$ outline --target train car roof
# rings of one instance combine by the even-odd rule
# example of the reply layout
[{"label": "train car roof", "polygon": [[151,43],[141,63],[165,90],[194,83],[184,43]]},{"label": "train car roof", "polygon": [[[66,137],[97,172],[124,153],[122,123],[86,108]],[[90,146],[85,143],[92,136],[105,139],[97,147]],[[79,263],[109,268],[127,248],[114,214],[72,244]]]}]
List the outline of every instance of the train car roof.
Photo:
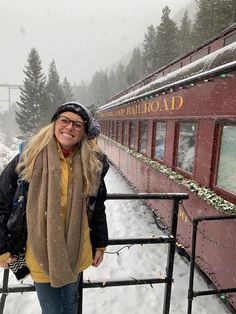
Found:
[{"label": "train car roof", "polygon": [[183,59],[191,55],[201,49],[205,46],[211,43],[217,39],[223,36],[227,36],[228,34],[236,29],[236,23],[234,23],[216,35],[203,42],[203,43],[196,47],[194,49],[187,53],[178,57],[169,63],[154,71],[150,73],[146,76],[143,78],[132,84],[128,87],[114,95],[109,99],[108,98],[107,102],[110,102],[110,99],[114,97],[119,96],[120,93],[124,92],[130,88],[134,87],[139,84],[148,79],[153,77],[154,75],[159,73],[161,72],[170,66],[171,66],[177,63]]},{"label": "train car roof", "polygon": [[100,107],[99,110],[101,112],[134,100],[144,98],[153,94],[157,94],[166,90],[170,90],[172,88],[176,86],[180,86],[187,85],[195,81],[203,80],[208,77],[214,76],[223,71],[227,72],[230,70],[236,69],[236,59],[235,55],[236,51],[236,42],[234,42],[197,60],[168,74],[149,83],[131,92]]}]

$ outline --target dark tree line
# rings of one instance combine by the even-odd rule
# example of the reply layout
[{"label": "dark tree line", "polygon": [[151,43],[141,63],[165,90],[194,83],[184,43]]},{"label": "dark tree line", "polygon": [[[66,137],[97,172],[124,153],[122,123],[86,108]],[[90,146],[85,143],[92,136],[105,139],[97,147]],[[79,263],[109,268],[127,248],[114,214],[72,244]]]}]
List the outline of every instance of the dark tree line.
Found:
[{"label": "dark tree line", "polygon": [[115,94],[141,79],[146,75],[154,71],[178,57],[185,54],[230,25],[236,22],[236,0],[195,0],[197,10],[192,22],[186,9],[184,13],[179,26],[169,17],[171,12],[168,6],[164,7],[162,11],[162,15],[160,24],[156,26],[152,25],[148,26],[143,41],[142,48],[134,48],[130,61],[127,65],[120,64],[115,70],[105,71],[101,70],[95,73],[92,79],[88,84],[81,82],[78,86],[74,86],[74,92],[76,96],[82,102],[86,104],[95,104],[98,106]]}]

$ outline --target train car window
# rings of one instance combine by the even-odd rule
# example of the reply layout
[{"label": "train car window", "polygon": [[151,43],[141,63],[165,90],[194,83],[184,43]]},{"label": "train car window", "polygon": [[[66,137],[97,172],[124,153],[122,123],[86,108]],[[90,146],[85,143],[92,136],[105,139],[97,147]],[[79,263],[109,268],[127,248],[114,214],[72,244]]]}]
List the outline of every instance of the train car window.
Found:
[{"label": "train car window", "polygon": [[224,126],[222,132],[221,145],[220,150],[217,181],[217,186],[225,190],[234,194],[236,194],[236,169],[235,165],[236,155],[236,125],[234,126]]},{"label": "train car window", "polygon": [[108,137],[110,137],[111,139],[112,135],[112,121],[109,121],[108,130],[109,134],[108,132]]},{"label": "train car window", "polygon": [[129,128],[129,147],[132,149],[134,149],[135,145],[135,121],[130,121]]},{"label": "train car window", "polygon": [[116,139],[115,128],[115,121],[112,121],[112,139],[115,140]]},{"label": "train car window", "polygon": [[140,152],[145,153],[146,153],[147,143],[148,124],[148,121],[141,121],[140,124],[140,142],[139,149],[140,147]]},{"label": "train car window", "polygon": [[156,133],[155,138],[154,156],[154,157],[163,161],[164,159],[165,146],[166,128],[166,123],[164,122],[156,122],[155,133]]},{"label": "train car window", "polygon": [[170,69],[170,72],[172,72],[176,70],[181,68],[181,62],[177,62],[179,63],[173,65]]},{"label": "train car window", "polygon": [[115,139],[117,142],[118,134],[118,121],[115,121]]},{"label": "train car window", "polygon": [[127,121],[123,121],[122,126],[122,143],[123,145],[127,145],[128,131],[128,126]]},{"label": "train car window", "polygon": [[103,121],[100,121],[101,133],[103,134],[104,133],[103,126]]},{"label": "train car window", "polygon": [[121,143],[121,121],[117,121],[117,138],[116,136],[117,142]]},{"label": "train car window", "polygon": [[112,127],[112,121],[108,121],[108,137],[111,137]]},{"label": "train car window", "polygon": [[107,137],[107,125],[108,121],[106,120],[104,124],[104,133]]},{"label": "train car window", "polygon": [[183,122],[185,123],[180,123],[179,128],[179,141],[178,146],[177,163],[177,167],[178,167],[190,173],[193,173],[193,169],[195,152],[196,132],[196,123],[188,122]]},{"label": "train car window", "polygon": [[191,57],[191,62],[193,62],[207,55],[208,55],[209,47],[205,47],[205,48],[198,51]]},{"label": "train car window", "polygon": [[229,36],[224,39],[224,46],[226,46],[236,41],[236,33],[233,34]]}]

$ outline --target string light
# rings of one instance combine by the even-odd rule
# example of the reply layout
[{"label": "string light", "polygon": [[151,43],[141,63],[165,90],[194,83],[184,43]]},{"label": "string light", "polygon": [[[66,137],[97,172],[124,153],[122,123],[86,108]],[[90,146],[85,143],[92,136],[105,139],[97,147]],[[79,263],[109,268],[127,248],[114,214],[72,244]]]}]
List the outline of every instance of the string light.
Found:
[{"label": "string light", "polygon": [[221,300],[224,300],[226,298],[225,294],[220,294],[220,296],[219,296]]},{"label": "string light", "polygon": [[220,78],[226,78],[226,74],[225,73],[221,73],[220,76]]}]

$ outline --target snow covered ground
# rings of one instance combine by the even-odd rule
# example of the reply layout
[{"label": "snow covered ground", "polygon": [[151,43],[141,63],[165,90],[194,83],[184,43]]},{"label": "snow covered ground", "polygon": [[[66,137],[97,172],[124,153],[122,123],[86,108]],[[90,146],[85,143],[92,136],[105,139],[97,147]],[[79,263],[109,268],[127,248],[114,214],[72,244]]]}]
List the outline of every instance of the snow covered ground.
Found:
[{"label": "snow covered ground", "polygon": [[[154,314],[162,314],[163,301],[164,297],[164,284],[151,286],[149,285],[137,286],[84,289],[83,302],[83,314],[141,314],[145,313]],[[84,274],[85,279],[121,279],[129,277],[159,277],[164,276],[164,271],[166,266],[167,246],[164,245],[152,244],[150,245],[135,245],[128,249],[124,249],[118,254],[106,254],[103,264],[97,269],[91,267]],[[110,238],[135,237],[149,237],[162,235],[162,232],[157,229],[151,211],[147,208],[139,201],[118,201],[112,200],[106,202],[107,208],[107,215]],[[172,314],[187,314],[187,294],[189,274],[189,263],[177,254],[174,267],[174,280],[170,312]],[[4,314],[39,314],[40,310],[35,291],[30,293],[16,294],[10,294],[7,296]],[[216,296],[196,297],[193,302],[193,314],[228,314],[230,313],[219,300]],[[129,187],[112,167],[107,174],[106,181],[109,193],[132,193]],[[207,289],[207,285],[198,273],[196,272],[194,290],[200,290]],[[113,252],[122,247],[111,246],[107,248],[107,252]],[[12,272],[10,275],[10,285],[17,283]],[[23,284],[33,284],[28,277]],[[0,271],[1,279],[2,282],[3,271]],[[0,167],[2,162],[1,158]]]}]

